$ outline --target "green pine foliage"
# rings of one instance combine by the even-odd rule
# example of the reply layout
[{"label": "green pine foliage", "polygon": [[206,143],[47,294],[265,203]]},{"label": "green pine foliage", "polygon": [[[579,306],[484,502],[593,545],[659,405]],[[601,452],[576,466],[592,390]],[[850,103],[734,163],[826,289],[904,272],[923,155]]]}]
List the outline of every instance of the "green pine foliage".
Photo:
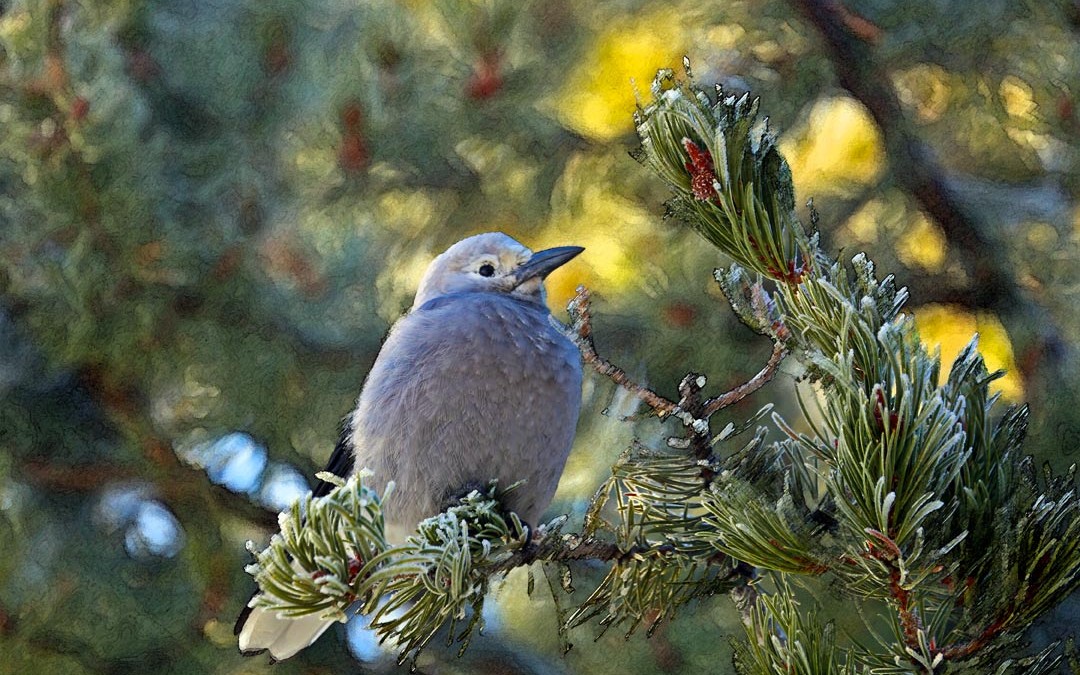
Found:
[{"label": "green pine foliage", "polygon": [[[716,275],[729,297],[751,299],[736,312],[788,349],[805,366],[802,432],[774,413],[775,426],[787,437],[768,445],[765,427],[735,452],[723,452],[739,434],[733,427],[711,437],[709,415],[692,398],[705,381],[688,375],[677,407],[653,411],[682,420],[688,434],[657,450],[636,444],[624,453],[592,500],[582,535],[561,535],[558,523],[528,543],[519,522],[499,515],[495,493],[473,496],[424,524],[404,547],[366,556],[348,585],[330,585],[316,598],[279,590],[292,570],[286,552],[299,562],[305,587],[316,588],[308,562],[324,559],[293,544],[299,509],[261,560],[276,561],[276,573],[258,578],[271,607],[289,599],[291,612],[319,611],[331,598],[340,611],[360,598],[377,632],[402,646],[402,659],[415,656],[443,624],[471,618],[460,637],[466,646],[492,578],[529,561],[565,562],[584,540],[612,544],[618,554],[603,556],[608,570],[589,596],[564,618],[560,631],[598,619],[599,632],[620,625],[628,638],[645,622],[649,634],[688,602],[727,591],[750,592],[743,619],[748,635],[736,661],[745,673],[968,672],[1049,672],[1064,659],[1054,648],[1016,662],[1021,636],[1031,623],[1080,586],[1080,513],[1074,472],[1037,478],[1022,451],[1028,410],[1020,405],[1000,412],[987,387],[1001,373],[988,373],[973,338],[940,386],[940,358],[921,344],[912,319],[901,311],[908,294],[888,277],[878,281],[872,262],[860,253],[847,265],[830,260],[794,216],[789,172],[765,126],[755,124],[758,102],[701,91],[690,81],[662,71],[654,83],[654,102],[638,111],[639,157],[676,191],[668,212],[690,224],[736,262]],[[848,603],[872,602],[883,608],[887,629],[870,646],[853,643],[814,607],[802,607],[790,577],[838,590]],[[302,528],[338,554],[327,570],[343,570],[371,545],[343,540],[340,522],[323,525],[319,515]],[[357,488],[352,480],[324,499],[307,503],[307,513],[339,512],[342,494],[356,502]],[[360,535],[378,521],[378,513],[349,510]],[[580,301],[571,312],[577,322],[589,319]],[[772,589],[746,565],[774,579]]]},{"label": "green pine foliage", "polygon": [[[974,338],[940,387],[940,358],[922,347],[912,319],[900,312],[907,295],[888,277],[878,282],[871,262],[861,253],[847,266],[829,261],[793,215],[788,172],[764,128],[753,132],[757,103],[716,92],[712,98],[691,83],[662,72],[654,86],[654,102],[638,112],[643,161],[668,182],[676,193],[671,212],[695,228],[742,266],[757,271],[776,284],[770,302],[759,303],[772,319],[770,332],[785,343],[806,366],[805,379],[814,386],[804,405],[804,433],[777,419],[789,438],[769,451],[775,460],[759,467],[773,478],[722,471],[705,491],[715,548],[763,569],[810,576],[826,575],[851,597],[885,601],[893,611],[892,633],[864,658],[876,669],[895,662],[898,672],[942,672],[959,667],[988,669],[1017,647],[1020,635],[1041,613],[1080,586],[1080,555],[1075,544],[1079,521],[1075,473],[1036,480],[1021,450],[1028,412],[1021,406],[998,412],[987,387],[1001,373],[987,373]],[[763,600],[760,610],[772,618],[748,621],[750,643],[783,645],[784,650],[752,650],[747,669],[764,674],[796,657],[785,651],[799,644],[796,672],[832,672],[813,663],[819,649],[807,630],[817,619],[794,620],[793,599]],[[677,152],[681,145],[690,156],[704,148],[718,165],[711,192],[688,184],[684,175],[699,168]],[[739,270],[717,273],[727,288],[752,284]],[[810,505],[831,523],[826,532],[808,528]],[[765,291],[750,286],[739,295],[752,298]],[[781,583],[777,593],[791,594],[790,587]],[[729,175],[747,177],[732,184]],[[733,158],[731,147],[745,148]]]},{"label": "green pine foliage", "polygon": [[[375,497],[347,486],[329,503],[302,503],[276,545],[291,545],[308,573],[255,560],[287,611],[343,612],[347,597],[364,598],[369,622],[394,597],[419,610],[404,620],[381,613],[379,631],[409,658],[446,658],[450,672],[531,671],[721,672],[740,616],[751,628],[739,668],[838,667],[916,673],[922,666],[975,673],[1080,670],[1075,653],[1043,646],[1075,622],[1058,604],[1076,583],[1075,480],[1066,471],[1080,446],[1076,245],[1080,164],[1080,16],[1071,2],[921,3],[789,0],[530,2],[515,0],[270,0],[75,2],[68,0],[0,0],[0,551],[0,673],[236,672],[265,666],[239,656],[230,626],[253,588],[244,541],[266,542],[278,529],[280,476],[298,485],[321,468],[388,327],[409,305],[419,269],[454,240],[498,228],[533,246],[583,244],[588,252],[548,282],[556,317],[580,282],[596,293],[596,350],[668,399],[670,411],[629,422],[631,396],[600,377],[588,380],[576,450],[553,513],[571,513],[526,544],[511,517],[473,503],[459,520],[434,520],[400,555],[411,577],[386,578],[394,559],[382,546]],[[926,301],[997,318],[1005,327],[1031,414],[1011,398],[994,404],[992,376],[973,343],[949,371],[914,339],[906,313]],[[922,140],[981,237],[975,250],[920,211],[901,130]],[[716,391],[753,378],[772,343],[784,371],[752,400],[708,414],[684,374],[701,368]],[[803,8],[842,7],[862,46],[860,59],[838,59]],[[898,99],[899,118],[879,124],[854,100],[844,68],[854,63]],[[339,628],[274,672],[355,668]],[[723,82],[723,94],[666,76],[633,120],[634,86],[691,55],[701,83]],[[494,594],[507,569],[540,560],[556,601],[544,592]],[[211,449],[236,434],[249,440],[249,476]],[[454,621],[471,647],[460,662],[430,632]],[[497,602],[500,626],[479,640],[478,601]],[[805,231],[796,216],[811,191],[817,200]],[[912,243],[939,254],[930,268],[909,253]],[[625,156],[639,127],[644,167]],[[659,203],[671,196],[670,214],[690,228],[661,222]],[[988,362],[1002,341],[984,333],[980,345]],[[862,110],[862,124],[819,112]],[[430,574],[454,580],[448,587],[415,585]],[[600,131],[581,120],[623,120]]]}]

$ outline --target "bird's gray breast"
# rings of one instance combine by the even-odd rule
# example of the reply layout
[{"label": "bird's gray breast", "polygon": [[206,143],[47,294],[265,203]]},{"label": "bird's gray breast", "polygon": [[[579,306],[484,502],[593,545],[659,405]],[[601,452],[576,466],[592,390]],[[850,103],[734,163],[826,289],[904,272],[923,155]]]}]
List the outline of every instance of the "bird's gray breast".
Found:
[{"label": "bird's gray breast", "polygon": [[373,470],[377,488],[390,479],[396,483],[395,493],[387,504],[387,520],[409,530],[421,519],[440,511],[462,488],[496,479],[503,488],[521,480],[527,482],[507,496],[507,506],[534,525],[554,494],[573,439],[580,404],[581,362],[575,346],[556,329],[546,308],[496,293],[468,293],[436,299],[396,323],[370,373],[353,418],[356,466]]}]

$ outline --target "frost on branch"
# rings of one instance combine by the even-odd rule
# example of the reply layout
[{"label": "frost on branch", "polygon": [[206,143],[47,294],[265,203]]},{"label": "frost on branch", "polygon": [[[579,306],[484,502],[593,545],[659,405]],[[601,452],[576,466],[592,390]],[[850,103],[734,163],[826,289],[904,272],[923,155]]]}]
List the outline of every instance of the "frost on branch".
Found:
[{"label": "frost on branch", "polygon": [[[764,569],[808,579],[823,576],[855,599],[885,602],[891,609],[892,634],[880,635],[878,647],[856,657],[881,672],[941,672],[961,666],[975,672],[1049,672],[1062,657],[1051,650],[1016,662],[1009,656],[1032,621],[1080,585],[1080,512],[1074,475],[1037,477],[1021,451],[1028,413],[1024,407],[999,410],[988,386],[1001,373],[988,373],[973,338],[942,384],[940,357],[922,346],[913,320],[901,312],[908,293],[889,276],[879,280],[871,260],[859,253],[846,265],[825,254],[794,216],[790,175],[765,125],[756,125],[757,99],[711,94],[663,70],[653,84],[654,102],[638,110],[639,160],[656,172],[673,191],[669,212],[704,236],[735,261],[715,276],[736,312],[752,329],[784,342],[802,365],[813,392],[799,397],[804,414],[799,426],[774,417],[786,440],[758,447],[764,458],[753,478],[721,472],[702,501],[715,549]],[[760,599],[747,624],[751,645],[741,662],[747,672],[824,672],[811,664],[830,661],[840,647],[820,650],[809,623],[795,620],[793,597]],[[704,194],[702,175],[712,170],[716,195]],[[846,657],[828,667],[830,673],[854,666]],[[776,592],[790,597],[792,587],[781,581]]]}]

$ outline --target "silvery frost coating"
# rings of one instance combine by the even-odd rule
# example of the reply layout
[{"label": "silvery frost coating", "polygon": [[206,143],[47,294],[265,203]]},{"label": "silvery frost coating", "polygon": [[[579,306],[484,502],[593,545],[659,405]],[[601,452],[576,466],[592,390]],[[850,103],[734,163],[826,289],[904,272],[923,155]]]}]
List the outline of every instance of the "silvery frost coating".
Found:
[{"label": "silvery frost coating", "polygon": [[[572,444],[579,410],[582,372],[579,351],[561,331],[545,305],[543,282],[546,275],[581,252],[579,247],[562,247],[534,253],[503,233],[486,233],[461,240],[433,261],[421,282],[412,310],[393,326],[372,368],[328,470],[340,475],[367,468],[373,475],[365,482],[381,493],[392,480],[395,488],[384,504],[387,540],[398,544],[423,519],[438,513],[456,498],[495,479],[502,488],[521,483],[506,495],[504,506],[534,526],[551,501]],[[334,621],[318,616],[289,619],[263,607],[252,607],[237,623],[241,651],[269,650],[274,659],[286,659],[315,641]]]}]

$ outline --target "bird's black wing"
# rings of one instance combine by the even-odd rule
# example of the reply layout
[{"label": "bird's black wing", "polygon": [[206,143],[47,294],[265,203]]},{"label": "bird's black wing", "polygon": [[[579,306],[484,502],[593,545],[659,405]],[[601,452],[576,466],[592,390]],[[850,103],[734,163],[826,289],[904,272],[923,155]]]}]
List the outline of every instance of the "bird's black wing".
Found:
[{"label": "bird's black wing", "polygon": [[[326,467],[325,471],[332,473],[344,479],[349,477],[353,471],[355,462],[351,438],[352,436],[351,415],[342,421],[338,441]],[[322,497],[329,493],[336,486],[325,481],[320,481],[313,490],[313,497]]]}]

